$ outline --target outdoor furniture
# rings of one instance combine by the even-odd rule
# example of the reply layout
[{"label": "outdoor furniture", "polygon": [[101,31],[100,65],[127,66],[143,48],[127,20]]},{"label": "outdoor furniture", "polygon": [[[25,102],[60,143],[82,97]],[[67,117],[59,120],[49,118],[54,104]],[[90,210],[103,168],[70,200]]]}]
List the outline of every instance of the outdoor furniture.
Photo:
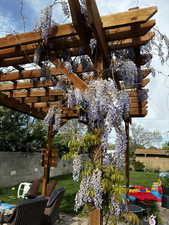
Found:
[{"label": "outdoor furniture", "polygon": [[40,178],[36,180],[32,183],[32,185],[29,190],[25,196],[26,197],[29,199],[31,199],[35,198],[39,195],[41,195],[41,193],[39,191],[40,184],[41,184],[43,179],[41,178]]},{"label": "outdoor furniture", "polygon": [[40,225],[40,222],[44,214],[44,210],[46,206],[47,200],[46,198],[36,198],[34,199],[24,200],[18,204],[11,215],[4,216],[3,214],[1,217],[0,224],[20,225]]},{"label": "outdoor furniture", "polygon": [[63,196],[65,191],[65,190],[63,187],[53,191],[47,203],[47,205],[44,211],[44,217],[41,223],[41,225],[54,225],[57,219],[59,219],[59,207]]},{"label": "outdoor furniture", "polygon": [[32,184],[32,183],[23,182],[22,184],[21,182],[18,188],[17,194],[17,198],[25,198],[26,196],[26,195],[30,189],[30,188]]},{"label": "outdoor furniture", "polygon": [[58,183],[57,180],[51,179],[53,180],[50,180],[48,185],[47,186],[47,191],[46,196],[49,197],[54,190],[57,183]]}]

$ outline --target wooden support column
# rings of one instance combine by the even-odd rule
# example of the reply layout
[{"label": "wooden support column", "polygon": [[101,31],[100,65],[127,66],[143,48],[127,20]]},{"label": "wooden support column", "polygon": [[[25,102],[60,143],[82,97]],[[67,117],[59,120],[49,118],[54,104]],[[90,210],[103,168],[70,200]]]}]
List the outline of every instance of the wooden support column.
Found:
[{"label": "wooden support column", "polygon": [[102,210],[98,209],[94,209],[90,211],[89,216],[89,225],[103,225],[103,219]]},{"label": "wooden support column", "polygon": [[130,181],[129,172],[130,163],[129,158],[129,121],[125,121],[125,129],[127,141],[127,144],[125,156],[125,174],[126,184],[126,188],[128,189]]},{"label": "wooden support column", "polygon": [[48,128],[48,135],[47,150],[47,161],[44,165],[44,173],[42,187],[42,195],[45,196],[46,196],[47,187],[48,181],[49,183],[50,171],[50,162],[52,147],[52,140],[54,135],[53,130],[53,125],[50,124]]}]

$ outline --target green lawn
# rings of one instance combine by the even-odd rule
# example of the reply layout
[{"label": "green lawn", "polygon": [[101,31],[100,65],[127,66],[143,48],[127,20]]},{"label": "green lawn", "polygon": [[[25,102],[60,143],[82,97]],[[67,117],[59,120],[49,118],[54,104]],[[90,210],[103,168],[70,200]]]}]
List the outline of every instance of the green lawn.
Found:
[{"label": "green lawn", "polygon": [[[75,195],[78,189],[78,184],[73,182],[72,180],[72,176],[70,175],[65,175],[56,177],[55,178],[59,181],[56,187],[56,188],[60,187],[64,187],[66,191],[60,208],[62,212],[73,214],[75,213],[73,209]],[[158,180],[159,178],[158,173],[142,172],[137,172],[133,171],[131,172],[130,173],[130,184],[133,185],[138,185],[147,187],[151,187],[152,183]],[[16,199],[17,187],[16,185],[13,189],[15,188],[15,190],[12,190],[12,188],[7,188],[0,189],[0,200],[1,200],[8,203],[15,203],[21,200]]]},{"label": "green lawn", "polygon": [[130,172],[130,185],[138,185],[147,187],[151,187],[153,183],[154,182],[155,182],[159,179],[159,175],[158,173],[144,172],[139,172],[134,171]]}]

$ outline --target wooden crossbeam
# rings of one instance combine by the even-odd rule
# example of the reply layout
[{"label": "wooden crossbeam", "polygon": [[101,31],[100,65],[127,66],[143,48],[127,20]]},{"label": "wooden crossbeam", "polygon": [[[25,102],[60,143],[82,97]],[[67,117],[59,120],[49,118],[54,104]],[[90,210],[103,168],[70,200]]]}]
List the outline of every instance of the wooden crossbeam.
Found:
[{"label": "wooden crossbeam", "polygon": [[[141,87],[145,87],[150,81],[150,79],[148,78],[143,80],[141,81],[143,82],[133,85],[124,86],[125,89],[131,89]],[[123,86],[122,84],[121,86]]]},{"label": "wooden crossbeam", "polygon": [[[119,27],[120,25],[123,26],[135,23],[136,22],[138,23],[145,22],[149,19],[157,12],[157,8],[155,7],[149,7],[149,8],[133,10],[132,12],[130,11],[110,15],[106,16],[102,16],[101,18],[103,25],[104,29]],[[36,42],[42,41],[42,37],[40,33],[41,32],[28,32],[26,33],[19,34],[13,35],[9,35],[3,38],[0,38],[0,49],[16,46],[16,45],[29,44]],[[76,30],[75,29],[72,25],[73,24],[63,24],[65,25],[54,26],[52,30],[49,38],[57,38],[64,37],[77,34]]]},{"label": "wooden crossbeam", "polygon": [[[101,17],[102,23],[103,23],[103,27],[105,30],[109,28],[114,28],[121,25],[123,26],[135,23],[136,22],[138,23],[145,22],[149,19],[157,12],[157,8],[155,7],[148,7],[150,8],[139,9],[131,11],[124,12]],[[3,38],[0,38],[0,49],[16,46],[16,45],[29,44],[36,42],[38,42],[42,40],[42,36],[41,36],[40,32],[29,32],[20,34],[13,35],[9,35]],[[70,35],[74,35],[78,33],[76,32],[75,28],[71,25],[73,24],[63,24],[65,25],[54,26],[52,30],[49,38],[55,38],[66,37]]]},{"label": "wooden crossbeam", "polygon": [[104,60],[108,61],[108,46],[106,40],[105,34],[103,30],[102,23],[97,6],[95,0],[86,0],[87,9],[88,13],[88,21],[90,25],[91,26],[94,33],[94,37],[95,37],[98,43],[98,45],[100,52],[103,56]]},{"label": "wooden crossbeam", "polygon": [[58,69],[66,76],[67,76],[69,80],[73,83],[74,87],[78,88],[82,91],[86,90],[88,87],[86,83],[82,80],[74,73],[70,72],[64,65],[64,64],[59,61],[59,60],[53,59],[55,60],[51,60],[52,62],[56,67]]},{"label": "wooden crossbeam", "polygon": [[[131,117],[143,117],[147,115],[147,109],[146,107],[142,107],[141,109],[141,113],[140,110],[137,108],[130,108],[130,112],[129,113]],[[63,112],[64,112],[65,116],[66,118],[66,116],[69,117],[78,118],[79,116],[78,112],[73,111],[72,113],[70,109],[65,110],[67,109],[65,108]],[[47,112],[48,110],[48,108],[49,106],[46,107],[42,109]],[[39,104],[40,107],[40,104],[41,104],[42,107],[42,104],[40,103],[36,103]],[[44,106],[46,106],[46,103],[44,103]],[[38,106],[37,104],[36,107],[38,107]]]},{"label": "wooden crossbeam", "polygon": [[136,38],[132,38],[121,40],[110,42],[108,44],[110,49],[115,50],[126,48],[133,47],[135,47],[147,44],[154,36],[156,34],[153,32],[148,32],[148,33],[142,36]]},{"label": "wooden crossbeam", "polygon": [[[34,69],[32,70],[24,70],[20,73],[21,72],[13,72],[5,74],[0,74],[0,82],[9,81],[13,81],[27,79],[38,78],[42,77],[46,77],[45,71],[44,71],[40,69]],[[92,64],[86,69],[85,67],[84,69],[82,64],[78,64],[78,65],[75,71],[74,71],[75,73],[90,72],[94,70],[94,68]],[[54,67],[49,70],[50,76],[53,76],[62,75],[62,73]],[[39,85],[38,83],[37,85]]]},{"label": "wooden crossbeam", "polygon": [[[2,82],[0,82],[0,91],[5,91],[23,89],[29,88],[48,87],[53,86],[53,82],[49,80],[47,81],[38,81],[34,82],[30,81],[26,81],[18,82],[16,80],[25,78],[26,79],[30,78],[41,77],[41,70],[26,70],[21,74],[18,72],[14,72],[4,75],[0,75],[0,80],[2,80]],[[141,71],[143,78],[147,77],[151,72],[151,69],[145,69]],[[52,68],[51,71],[52,76],[59,75],[60,73],[56,68]],[[145,86],[148,82],[148,80],[144,80],[142,86]],[[17,82],[12,83],[4,83],[4,81],[12,81],[12,80]],[[81,72],[81,64],[77,69],[77,71]],[[125,89],[130,88],[135,88],[132,86],[126,86]],[[42,74],[43,76],[43,73]],[[86,79],[87,81],[87,78]]]},{"label": "wooden crossbeam", "polygon": [[[35,108],[47,108],[51,106],[55,106],[59,107],[60,105],[60,103],[58,102],[39,102],[35,103],[26,103],[30,106],[33,106]],[[130,105],[130,111],[135,111],[133,110],[137,111],[138,107],[138,104],[136,103],[134,103]],[[142,107],[143,112],[146,108],[146,104],[145,102],[141,104],[142,106]],[[71,110],[66,111],[68,112]]]},{"label": "wooden crossbeam", "polygon": [[104,31],[106,36],[106,40],[108,41],[121,40],[125,39],[132,38],[145,35],[146,33],[150,31],[153,26],[155,26],[155,20],[151,20],[144,23],[141,23],[139,29],[137,29],[133,30],[131,26],[131,25],[116,28],[106,29]]},{"label": "wooden crossbeam", "polygon": [[29,55],[27,54],[26,56],[22,56],[9,58],[5,58],[0,60],[0,67],[4,67],[13,66],[25,64],[30,63],[34,62],[33,61],[34,56],[33,55]]},{"label": "wooden crossbeam", "polygon": [[[147,44],[154,36],[156,34],[153,32],[148,32],[148,33],[142,36],[134,38],[132,38],[121,40],[110,42],[108,42],[109,50],[115,50],[132,47],[135,47]],[[1,59],[0,66],[4,67],[9,66],[14,66],[29,63],[33,62],[33,60],[34,56],[32,55],[25,55],[27,56],[23,56],[11,58],[6,58],[2,60]],[[79,51],[76,49],[71,49],[70,51],[70,55],[72,56],[79,55]]]},{"label": "wooden crossbeam", "polygon": [[84,15],[82,15],[79,0],[73,0],[75,1],[69,0],[68,0],[70,8],[72,20],[72,22],[75,28],[76,29],[79,36],[82,44],[83,44],[87,54],[90,55],[91,55],[90,47],[89,46],[91,35],[90,29],[89,28],[86,23]]},{"label": "wooden crossbeam", "polygon": [[[63,97],[65,96],[65,92],[61,90],[57,90],[51,89],[47,90],[43,89],[39,90],[40,89],[36,90],[35,89],[31,90],[24,90],[24,91],[22,90],[6,92],[2,92],[9,96],[16,98],[30,97],[51,96],[63,96]],[[137,91],[133,90],[128,90],[130,91],[126,91],[128,92],[130,97],[137,97],[138,95]],[[82,87],[84,88],[85,87],[86,89],[86,84]],[[143,90],[147,90],[147,91],[149,90],[145,89]],[[85,89],[81,89],[83,90]]]},{"label": "wooden crossbeam", "polygon": [[32,108],[26,104],[25,103],[21,103],[14,98],[11,98],[6,95],[2,93],[0,93],[0,104],[4,106],[18,111],[29,115],[39,119],[43,119],[45,115],[45,113],[34,108]]},{"label": "wooden crossbeam", "polygon": [[42,97],[44,96],[40,97],[42,96],[38,97],[27,97],[17,98],[21,100],[21,102],[28,103],[34,103],[45,102],[49,103],[47,102],[54,102],[61,101],[63,100],[63,96],[48,96]]},{"label": "wooden crossbeam", "polygon": [[[12,90],[27,89],[33,88],[48,87],[53,87],[54,85],[54,84],[51,80],[48,80],[44,81],[38,81],[34,82],[32,81],[20,82],[10,83],[6,83],[0,82],[0,91],[8,91]],[[123,88],[124,87],[125,89],[129,89],[136,88],[141,85],[143,87],[147,85],[150,81],[150,79],[146,78],[148,79],[144,79],[141,83],[141,84],[132,85],[128,86],[124,86],[122,83],[121,87]],[[61,79],[66,81],[68,79],[64,78],[66,79]]]},{"label": "wooden crossbeam", "polygon": [[[138,92],[134,90],[129,90],[131,91],[127,91],[130,97],[138,97]],[[147,91],[148,93],[148,89],[142,89],[140,90]]]},{"label": "wooden crossbeam", "polygon": [[[39,108],[43,107],[41,108],[47,107],[46,104],[55,105],[60,106],[61,108],[63,97],[64,96],[47,96],[37,97],[31,96],[33,97],[23,97],[15,98],[19,101],[26,104],[30,103],[30,105],[32,104],[33,106],[37,106]],[[136,108],[140,105],[142,107],[146,106],[147,102],[148,101],[139,102],[137,97],[130,97],[130,107],[132,108]]]},{"label": "wooden crossbeam", "polygon": [[[144,35],[155,25],[155,21],[153,20],[142,24],[140,24],[140,28],[135,30],[131,29],[131,26],[126,26],[118,28],[104,30],[105,36],[107,41],[112,41],[119,40],[136,37]],[[0,57],[1,59],[14,57],[25,56],[33,53],[37,47],[36,43],[32,44],[23,45],[4,49],[0,49]],[[81,43],[78,35],[74,35],[63,39],[55,39],[51,40],[48,47],[51,51],[54,50],[59,50],[67,48],[68,50],[71,48],[76,48],[83,45]],[[75,50],[74,52],[75,55],[78,54]]]},{"label": "wooden crossbeam", "polygon": [[103,26],[106,30],[106,28],[114,27],[118,26],[117,27],[131,24],[136,23],[140,23],[148,21],[157,11],[157,7],[150,7],[148,8],[136,9],[131,11],[121,12],[123,13],[118,13],[111,15],[109,15],[102,17]]},{"label": "wooden crossbeam", "polygon": [[16,91],[4,92],[5,94],[14,98],[32,97],[51,96],[63,96],[64,98],[65,94],[64,91],[55,90],[51,89],[47,90],[43,89],[45,90],[26,90],[18,91],[20,90]]}]

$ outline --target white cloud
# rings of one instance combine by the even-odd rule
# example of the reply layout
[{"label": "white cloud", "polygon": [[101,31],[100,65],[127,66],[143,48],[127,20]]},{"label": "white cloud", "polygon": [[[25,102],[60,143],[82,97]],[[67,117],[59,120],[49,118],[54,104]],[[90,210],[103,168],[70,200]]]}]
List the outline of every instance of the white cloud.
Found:
[{"label": "white cloud", "polygon": [[12,21],[11,20],[9,15],[3,15],[0,11],[0,25],[1,23],[0,30],[0,37],[3,37],[9,34],[14,33],[14,32],[16,29],[15,23]]}]

